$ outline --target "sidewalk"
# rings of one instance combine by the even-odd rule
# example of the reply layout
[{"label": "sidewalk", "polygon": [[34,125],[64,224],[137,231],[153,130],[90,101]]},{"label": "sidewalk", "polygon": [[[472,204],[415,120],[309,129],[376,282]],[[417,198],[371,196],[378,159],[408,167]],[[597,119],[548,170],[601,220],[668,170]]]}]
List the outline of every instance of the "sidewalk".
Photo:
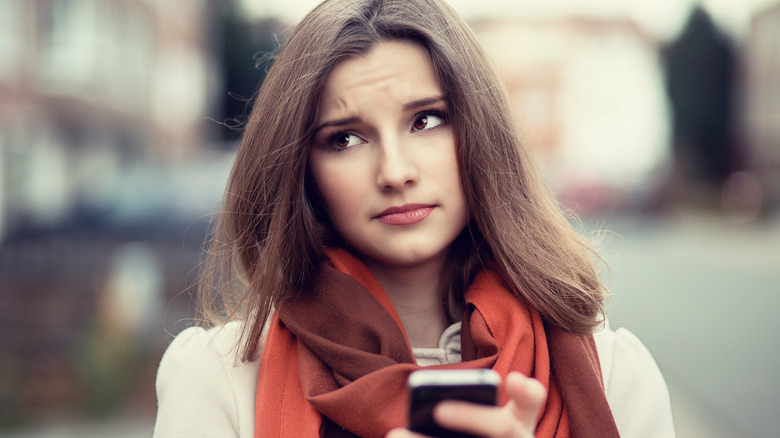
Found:
[{"label": "sidewalk", "polygon": [[154,423],[154,418],[128,418],[118,417],[101,420],[90,420],[67,418],[55,420],[47,420],[44,424],[6,431],[0,430],[0,438],[104,438],[108,437],[115,438],[146,438],[151,437]]},{"label": "sidewalk", "polygon": [[614,230],[605,246],[600,249],[610,265],[610,288],[613,294],[607,308],[612,328],[626,327],[637,335],[653,354],[669,385],[678,436],[682,438],[720,437],[760,438],[779,435],[780,428],[780,381],[775,377],[780,365],[780,353],[776,339],[780,324],[775,312],[780,305],[780,218],[751,225],[734,225],[717,216],[691,213],[659,220],[606,220],[606,227]]}]

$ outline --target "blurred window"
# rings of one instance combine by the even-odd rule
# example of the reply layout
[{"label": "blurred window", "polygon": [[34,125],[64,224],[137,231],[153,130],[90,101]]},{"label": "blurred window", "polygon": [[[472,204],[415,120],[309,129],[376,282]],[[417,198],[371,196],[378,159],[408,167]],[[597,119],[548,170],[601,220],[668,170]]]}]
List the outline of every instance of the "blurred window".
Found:
[{"label": "blurred window", "polygon": [[116,38],[118,48],[115,52],[114,75],[122,80],[115,80],[114,84],[123,94],[123,98],[133,105],[137,105],[139,109],[147,109],[150,92],[152,63],[154,52],[154,31],[149,9],[142,4],[132,3],[122,3],[122,9],[119,13],[121,17],[126,17],[121,27],[117,27],[114,37]]},{"label": "blurred window", "polygon": [[23,0],[5,0],[0,2],[0,59],[3,60],[0,64],[0,81],[11,81],[19,74],[18,70],[23,61],[25,36],[24,21],[25,14]]},{"label": "blurred window", "polygon": [[47,3],[44,13],[45,22],[42,31],[41,67],[39,73],[44,81],[53,85],[87,85],[93,82],[97,60],[97,0],[68,0]]}]

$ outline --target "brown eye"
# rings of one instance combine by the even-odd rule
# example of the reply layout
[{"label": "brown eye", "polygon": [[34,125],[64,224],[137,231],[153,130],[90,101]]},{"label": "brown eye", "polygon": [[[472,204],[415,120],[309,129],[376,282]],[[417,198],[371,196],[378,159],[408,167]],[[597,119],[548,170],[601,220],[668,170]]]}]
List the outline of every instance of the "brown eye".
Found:
[{"label": "brown eye", "polygon": [[362,139],[356,135],[348,132],[338,132],[328,138],[326,144],[331,147],[337,150],[343,150],[364,143]]},{"label": "brown eye", "polygon": [[346,134],[344,134],[334,139],[334,146],[340,148],[345,148],[349,146],[350,140],[350,135]]},{"label": "brown eye", "polygon": [[443,112],[437,111],[426,111],[416,115],[412,125],[412,132],[427,131],[435,128],[445,123],[446,116]]},{"label": "brown eye", "polygon": [[418,130],[422,130],[426,128],[428,124],[428,116],[426,115],[427,116],[422,116],[417,118],[414,123],[414,129]]}]

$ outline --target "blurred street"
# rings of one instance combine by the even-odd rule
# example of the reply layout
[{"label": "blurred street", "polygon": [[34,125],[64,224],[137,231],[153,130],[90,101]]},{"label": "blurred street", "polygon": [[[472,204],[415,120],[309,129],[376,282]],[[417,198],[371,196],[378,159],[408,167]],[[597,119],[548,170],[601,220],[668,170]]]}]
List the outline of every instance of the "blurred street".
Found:
[{"label": "blurred street", "polygon": [[[207,238],[219,215],[220,201],[255,94],[293,26],[320,0],[72,0],[0,0],[0,231],[0,438],[149,437],[152,432],[156,407],[154,381],[160,357],[176,333],[194,323],[196,286]],[[780,320],[773,315],[780,298],[780,0],[732,0],[629,2],[614,0],[532,2],[449,0],[470,24],[503,81],[524,143],[538,164],[543,179],[565,209],[583,218],[582,232],[590,236],[609,267],[604,276],[613,295],[607,307],[611,327],[632,330],[652,352],[669,384],[679,438],[780,437],[780,341]]]},{"label": "blurred street", "polygon": [[654,355],[669,384],[679,437],[776,437],[780,431],[780,381],[775,374],[780,368],[780,345],[776,339],[780,323],[774,312],[780,305],[780,222],[748,226],[737,226],[710,216],[684,215],[677,218],[642,222],[610,220],[607,226],[618,234],[609,236],[602,253],[610,263],[613,296],[609,308],[611,327],[627,327],[640,337]]},{"label": "blurred street", "polygon": [[0,436],[7,438],[102,438],[106,437],[119,438],[132,438],[151,437],[153,428],[153,419],[148,417],[136,418],[121,418],[121,417],[96,421],[79,421],[71,418],[60,421],[44,421],[43,424],[26,429],[8,432],[0,432]]},{"label": "blurred street", "polygon": [[[780,367],[780,348],[775,338],[780,329],[780,323],[773,313],[780,305],[780,221],[750,226],[737,226],[710,215],[682,214],[660,219],[611,218],[587,225],[591,230],[609,229],[600,251],[610,264],[613,296],[608,308],[612,328],[625,327],[636,333],[653,353],[669,384],[678,438],[771,437],[780,432],[780,381],[774,374]],[[87,423],[68,420],[62,424],[54,422],[0,434],[4,438],[92,437],[142,437],[150,435],[153,423],[152,417],[133,417]]]}]

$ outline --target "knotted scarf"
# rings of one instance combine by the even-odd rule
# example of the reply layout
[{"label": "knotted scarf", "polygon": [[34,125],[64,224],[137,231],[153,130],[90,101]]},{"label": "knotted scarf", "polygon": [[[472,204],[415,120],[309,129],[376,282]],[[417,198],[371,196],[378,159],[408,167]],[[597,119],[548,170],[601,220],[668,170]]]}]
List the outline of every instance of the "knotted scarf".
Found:
[{"label": "knotted scarf", "polygon": [[[410,372],[418,368],[399,317],[389,298],[367,267],[344,249],[328,249],[329,263],[323,263],[309,289],[281,305],[272,319],[263,349],[256,396],[255,437],[284,437],[347,436],[382,437],[392,428],[406,425],[408,405],[406,379]],[[538,419],[536,437],[617,437],[618,433],[604,391],[593,337],[573,335],[543,322],[538,313],[528,308],[507,289],[497,274],[487,269],[478,273],[465,295],[466,308],[461,330],[462,362],[432,368],[492,368],[504,376],[513,370],[538,379],[548,390],[546,404]],[[502,390],[498,399],[502,405],[509,399]]]}]

